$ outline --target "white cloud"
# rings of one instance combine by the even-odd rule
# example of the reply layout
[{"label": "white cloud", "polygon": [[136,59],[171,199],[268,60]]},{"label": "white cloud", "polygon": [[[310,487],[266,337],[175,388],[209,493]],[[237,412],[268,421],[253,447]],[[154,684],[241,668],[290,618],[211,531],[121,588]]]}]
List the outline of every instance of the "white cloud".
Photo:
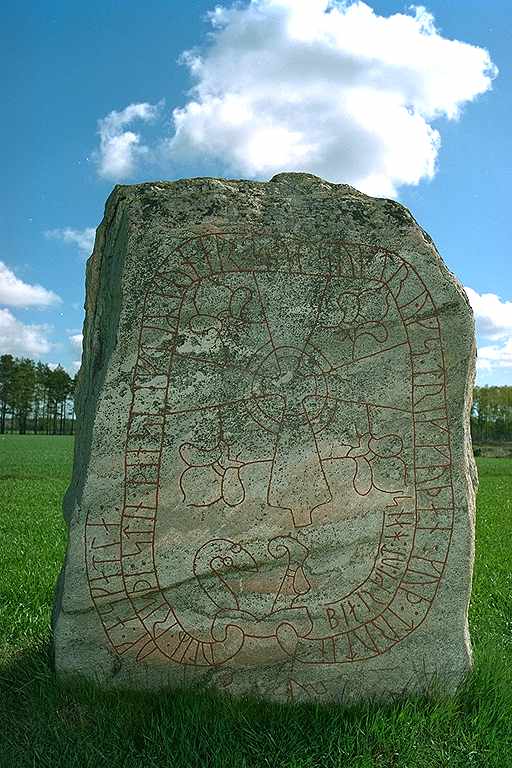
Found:
[{"label": "white cloud", "polygon": [[83,335],[82,333],[79,333],[75,334],[70,334],[69,338],[72,344],[75,348],[79,348],[81,349],[83,341]]},{"label": "white cloud", "polygon": [[477,366],[480,370],[489,371],[498,368],[512,368],[512,337],[503,344],[499,345],[479,346],[478,351]]},{"label": "white cloud", "polygon": [[35,357],[48,353],[52,347],[47,337],[49,329],[46,325],[25,324],[17,320],[8,309],[0,308],[0,354],[11,354],[17,356],[26,356]]},{"label": "white cloud", "polygon": [[[71,333],[68,337],[73,349],[74,354],[82,352],[83,337],[83,333]],[[68,372],[73,375],[79,371],[81,364],[81,360],[73,360],[69,368]]]},{"label": "white cloud", "polygon": [[492,340],[499,340],[512,335],[512,301],[502,301],[496,294],[490,293],[481,294],[469,287],[465,287],[466,291],[475,315],[477,331],[482,336]]},{"label": "white cloud", "polygon": [[[412,14],[398,13],[388,17],[379,16],[364,2],[349,3],[324,0],[253,0],[246,6],[218,7],[207,15],[214,29],[205,52],[187,51],[181,57],[196,82],[187,105],[173,110],[175,134],[166,144],[173,161],[204,162],[205,158],[222,162],[227,172],[263,178],[288,169],[312,172],[334,181],[347,182],[370,194],[395,195],[398,187],[434,176],[441,135],[430,123],[437,118],[457,119],[464,105],[489,89],[497,71],[485,49],[441,36],[434,26],[434,17],[422,7],[413,8]],[[121,131],[133,109],[140,109],[142,116],[150,105],[132,105],[120,113],[112,113],[103,121],[102,136],[103,173],[115,177],[132,168],[133,153],[143,149],[136,134]],[[116,129],[105,128],[113,122]]]},{"label": "white cloud", "polygon": [[15,276],[14,272],[2,261],[0,261],[0,304],[23,308],[35,306],[44,307],[50,306],[60,302],[62,300],[53,292],[46,289],[39,285],[32,285],[24,282]]},{"label": "white cloud", "polygon": [[92,227],[88,227],[80,230],[67,227],[65,228],[47,230],[44,235],[49,238],[61,240],[66,243],[70,243],[77,246],[79,250],[88,255],[92,252],[94,244],[96,230]]},{"label": "white cloud", "polygon": [[155,120],[159,114],[162,104],[137,103],[131,104],[121,111],[113,111],[98,121],[98,132],[100,136],[100,144],[99,151],[95,153],[95,157],[100,175],[110,179],[121,179],[131,175],[135,170],[138,161],[150,151],[148,146],[140,142],[140,134],[125,129],[133,122],[139,120],[147,123]]},{"label": "white cloud", "polygon": [[491,371],[497,368],[512,368],[512,301],[503,301],[496,294],[490,293],[481,294],[469,287],[464,287],[475,315],[477,333],[481,338],[500,343],[478,345],[477,367],[482,371]]}]

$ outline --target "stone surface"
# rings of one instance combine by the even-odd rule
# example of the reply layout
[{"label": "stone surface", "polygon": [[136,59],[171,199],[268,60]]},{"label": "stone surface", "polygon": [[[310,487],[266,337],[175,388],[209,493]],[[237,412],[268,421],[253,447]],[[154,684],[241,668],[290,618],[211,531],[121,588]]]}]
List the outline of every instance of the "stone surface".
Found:
[{"label": "stone surface", "polygon": [[434,684],[451,691],[472,664],[466,617],[472,573],[475,475],[467,421],[474,373],[474,330],[468,300],[427,236],[403,206],[307,175],[286,173],[267,183],[204,178],[116,187],[108,201],[88,266],[84,354],[78,393],[79,422],[73,478],[64,504],[70,540],[54,612],[55,661],[59,673],[84,675],[108,686],[211,685],[235,694],[250,693],[278,699],[352,700],[426,690]]}]

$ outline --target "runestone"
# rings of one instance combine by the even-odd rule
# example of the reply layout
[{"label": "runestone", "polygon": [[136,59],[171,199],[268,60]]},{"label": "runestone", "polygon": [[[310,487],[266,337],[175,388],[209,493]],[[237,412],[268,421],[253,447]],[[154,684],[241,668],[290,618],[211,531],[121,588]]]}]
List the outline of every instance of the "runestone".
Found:
[{"label": "runestone", "polygon": [[474,372],[474,322],[464,293],[429,239],[404,207],[307,174],[281,174],[266,182],[195,179],[116,187],[108,201],[88,266],[84,350],[77,401],[79,424],[72,481],[64,503],[70,543],[57,590],[54,617],[55,664],[59,674],[87,676],[102,685],[138,688],[209,686],[233,693],[292,701],[303,699],[345,701],[428,691],[433,685],[452,691],[471,667],[471,653],[467,622],[473,555],[475,473],[467,424]]}]

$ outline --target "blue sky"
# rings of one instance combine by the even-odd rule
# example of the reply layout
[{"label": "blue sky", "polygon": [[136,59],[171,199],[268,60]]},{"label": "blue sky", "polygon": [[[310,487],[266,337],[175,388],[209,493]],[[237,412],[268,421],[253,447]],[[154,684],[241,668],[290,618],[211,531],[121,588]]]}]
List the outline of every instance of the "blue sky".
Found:
[{"label": "blue sky", "polygon": [[[396,195],[434,239],[448,266],[469,289],[478,322],[480,359],[479,384],[512,384],[512,271],[508,263],[512,142],[510,127],[512,101],[510,8],[507,0],[434,0],[418,10],[391,0],[338,5],[336,18],[324,0],[257,0],[241,3],[235,13],[227,1],[215,17],[204,18],[216,5],[205,0],[146,0],[91,0],[87,3],[56,1],[8,3],[3,9],[0,33],[0,65],[4,74],[4,118],[0,123],[3,181],[0,193],[0,351],[63,364],[71,371],[80,357],[79,340],[83,320],[84,272],[92,231],[102,219],[104,203],[114,183],[205,175],[267,179],[280,170],[307,170],[338,182],[346,181],[379,196]],[[181,53],[196,50],[179,64]]]}]

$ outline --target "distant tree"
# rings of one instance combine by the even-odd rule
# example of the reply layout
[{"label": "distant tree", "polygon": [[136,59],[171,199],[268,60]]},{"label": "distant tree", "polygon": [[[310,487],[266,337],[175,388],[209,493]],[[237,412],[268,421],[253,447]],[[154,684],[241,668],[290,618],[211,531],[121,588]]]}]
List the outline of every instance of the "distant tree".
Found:
[{"label": "distant tree", "polygon": [[[71,377],[63,367],[59,365],[52,369],[47,364],[26,358],[16,358],[11,355],[1,355],[0,360],[0,433],[17,431],[22,434],[32,431],[36,434],[43,431],[47,434],[63,434],[74,431],[74,399],[75,378]],[[72,421],[68,429],[68,417]]]},{"label": "distant tree", "polygon": [[512,386],[486,386],[484,387],[475,387],[474,392],[471,422],[473,440],[478,443],[508,441],[512,441]]},{"label": "distant tree", "polygon": [[24,358],[16,361],[13,379],[13,384],[14,394],[13,398],[19,433],[26,434],[28,417],[31,411],[33,406],[36,377],[36,372],[35,363],[30,359]]},{"label": "distant tree", "polygon": [[14,388],[13,390],[14,373],[16,365],[15,360],[11,354],[0,355],[0,433],[4,434],[6,430],[7,412],[13,408]]},{"label": "distant tree", "polygon": [[74,435],[75,417],[75,396],[78,378],[78,374],[74,374],[76,375],[71,379],[71,389],[68,396],[69,398],[70,408],[71,414],[70,433]]},{"label": "distant tree", "polygon": [[52,405],[52,416],[51,414],[52,423],[51,434],[63,434],[65,430],[66,418],[66,405],[68,397],[72,390],[72,378],[59,364],[55,369],[52,370],[49,378],[50,384],[50,398]]},{"label": "distant tree", "polygon": [[33,414],[33,430],[36,435],[39,431],[40,427],[44,423],[47,389],[47,385],[48,375],[50,371],[49,367],[45,364],[41,362],[37,362],[35,369],[35,384],[34,391]]}]

